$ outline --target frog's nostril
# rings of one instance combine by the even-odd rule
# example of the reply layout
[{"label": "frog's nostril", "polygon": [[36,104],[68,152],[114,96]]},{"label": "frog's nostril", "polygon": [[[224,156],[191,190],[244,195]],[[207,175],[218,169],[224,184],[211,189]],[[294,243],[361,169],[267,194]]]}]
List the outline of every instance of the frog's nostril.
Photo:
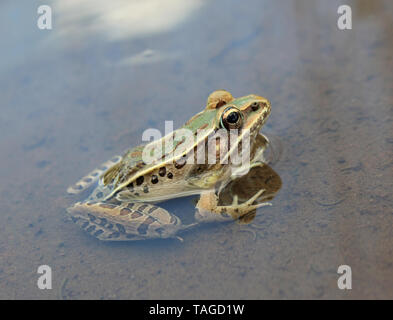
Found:
[{"label": "frog's nostril", "polygon": [[251,107],[253,111],[257,111],[259,108],[259,103],[257,102],[253,102],[251,105]]}]

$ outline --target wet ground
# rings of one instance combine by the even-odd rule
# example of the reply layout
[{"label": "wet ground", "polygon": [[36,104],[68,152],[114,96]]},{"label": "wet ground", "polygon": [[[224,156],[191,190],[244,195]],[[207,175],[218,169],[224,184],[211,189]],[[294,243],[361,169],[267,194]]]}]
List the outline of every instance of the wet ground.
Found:
[{"label": "wet ground", "polygon": [[[0,299],[98,299],[301,298],[393,298],[393,196],[393,3],[389,1],[345,1],[352,7],[353,29],[342,31],[337,26],[339,1],[179,1],[112,1],[110,5],[103,1],[46,1],[53,9],[53,30],[37,29],[37,1],[19,2],[8,0],[0,3],[0,32],[2,40],[0,54]],[[65,208],[77,200],[66,195],[66,188],[101,163],[129,147],[140,143],[142,132],[149,127],[164,129],[164,120],[173,120],[177,127],[202,109],[209,92],[223,87],[237,96],[253,93],[267,97],[272,102],[272,114],[263,132],[280,140],[282,154],[273,168],[280,175],[283,185],[270,207],[260,208],[253,222],[257,235],[256,241],[240,224],[211,225],[185,234],[183,243],[173,240],[132,243],[103,243],[91,237],[65,218]],[[52,267],[53,290],[38,290],[37,267],[44,264]],[[352,290],[339,290],[337,268],[345,264],[352,268]],[[193,202],[188,198],[171,201],[167,206],[176,214],[194,214]]]}]

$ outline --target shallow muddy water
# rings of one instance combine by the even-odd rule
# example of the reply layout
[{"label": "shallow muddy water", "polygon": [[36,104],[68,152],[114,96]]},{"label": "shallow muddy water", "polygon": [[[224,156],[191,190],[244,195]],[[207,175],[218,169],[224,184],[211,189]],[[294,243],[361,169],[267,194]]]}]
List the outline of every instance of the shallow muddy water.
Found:
[{"label": "shallow muddy water", "polygon": [[[339,30],[337,25],[339,1],[234,1],[172,0],[163,5],[161,1],[86,1],[47,1],[53,12],[53,30],[40,30],[37,26],[37,9],[41,2],[8,1],[0,3],[0,134],[0,299],[184,299],[393,298],[393,71],[393,3],[389,1],[346,1],[352,8],[353,30]],[[107,159],[140,142],[145,128],[164,130],[164,120],[173,120],[176,128],[203,109],[209,93],[222,87],[237,97],[253,93],[269,98],[273,111],[262,131],[277,140],[282,151],[278,161],[272,166],[282,180],[282,187],[270,206],[258,209],[256,218],[247,226],[235,223],[213,224],[185,233],[183,243],[176,240],[109,243],[97,241],[67,219],[65,209],[80,198],[66,195],[66,188]],[[193,216],[195,208],[193,198],[169,200],[164,206],[175,214]],[[41,264],[52,267],[53,290],[39,290],[37,269]],[[339,265],[349,265],[352,270],[352,290],[340,290],[337,286]],[[250,227],[256,232],[256,239],[247,231]]]}]

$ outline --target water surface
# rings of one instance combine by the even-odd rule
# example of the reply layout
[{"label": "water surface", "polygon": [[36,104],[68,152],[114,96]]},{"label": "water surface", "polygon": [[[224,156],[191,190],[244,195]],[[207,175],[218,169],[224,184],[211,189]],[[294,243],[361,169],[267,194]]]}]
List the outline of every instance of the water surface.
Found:
[{"label": "water surface", "polygon": [[[160,1],[83,1],[47,1],[53,11],[53,30],[39,30],[36,24],[39,1],[19,2],[8,0],[0,3],[0,32],[2,41],[0,58],[0,299],[98,299],[323,298],[393,298],[392,190],[393,186],[393,6],[391,1],[346,1],[353,9],[353,30],[341,31],[337,27],[339,1],[186,1],[170,0],[165,5]],[[235,97],[254,93],[269,98],[273,111],[263,131],[279,139],[283,152],[273,168],[281,177],[284,186],[272,201],[273,206],[260,208],[252,225],[258,226],[256,240],[239,224],[212,225],[184,234],[184,243],[174,240],[129,243],[103,243],[91,237],[65,218],[65,209],[77,199],[66,195],[66,188],[101,163],[129,147],[140,143],[142,132],[150,126],[164,131],[164,120],[173,120],[178,127],[203,108],[209,93],[220,88],[228,89]],[[53,273],[53,290],[39,290],[36,285],[38,265],[51,265]],[[337,289],[337,267],[344,264],[352,266],[352,291]],[[193,215],[194,209],[191,199],[178,199],[166,204],[175,214]]]}]

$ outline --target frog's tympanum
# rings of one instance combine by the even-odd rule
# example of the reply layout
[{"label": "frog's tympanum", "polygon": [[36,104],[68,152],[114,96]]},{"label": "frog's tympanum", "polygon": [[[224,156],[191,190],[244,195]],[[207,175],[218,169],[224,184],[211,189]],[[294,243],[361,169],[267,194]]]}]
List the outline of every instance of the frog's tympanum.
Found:
[{"label": "frog's tympanum", "polygon": [[[143,157],[145,145],[138,146],[127,151],[123,156],[114,158],[95,170],[68,189],[69,193],[76,194],[95,186],[94,190],[86,200],[75,204],[67,210],[73,221],[90,234],[101,240],[135,240],[178,237],[178,233],[202,222],[230,220],[246,220],[258,207],[269,205],[265,202],[273,197],[266,193],[266,181],[273,177],[272,171],[259,171],[269,175],[261,185],[261,189],[255,191],[248,199],[244,199],[246,192],[242,191],[242,185],[249,189],[246,182],[236,183],[243,181],[247,176],[255,180],[251,183],[255,188],[260,180],[256,178],[255,169],[268,167],[264,162],[263,153],[268,144],[267,138],[259,132],[269,115],[271,108],[268,100],[254,94],[235,99],[228,91],[220,90],[210,94],[205,109],[191,118],[183,127],[169,134],[173,136],[182,128],[192,132],[195,139],[184,139],[173,142],[173,148],[165,148],[163,154],[149,164]],[[155,204],[169,199],[196,194],[200,195],[195,215],[196,223],[184,225],[178,217]],[[211,137],[219,130],[229,133],[236,129],[237,136],[229,138],[226,150],[220,150],[222,145],[215,142],[215,157],[220,156],[214,164],[207,160],[210,151]],[[233,152],[249,151],[249,162],[232,161]],[[168,140],[168,135],[151,143],[156,144]],[[198,157],[200,149],[205,151],[203,161]],[[173,152],[177,149],[183,152]]]}]

